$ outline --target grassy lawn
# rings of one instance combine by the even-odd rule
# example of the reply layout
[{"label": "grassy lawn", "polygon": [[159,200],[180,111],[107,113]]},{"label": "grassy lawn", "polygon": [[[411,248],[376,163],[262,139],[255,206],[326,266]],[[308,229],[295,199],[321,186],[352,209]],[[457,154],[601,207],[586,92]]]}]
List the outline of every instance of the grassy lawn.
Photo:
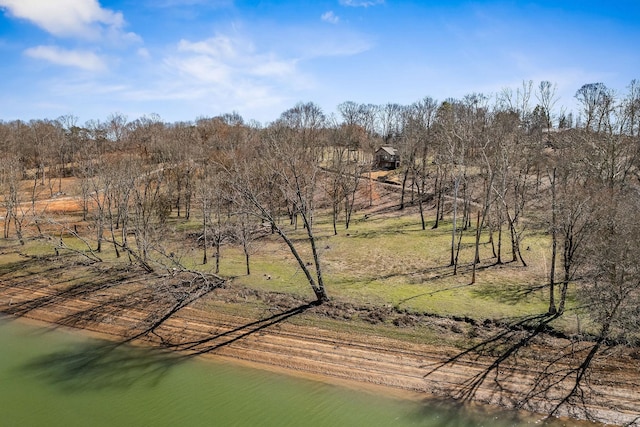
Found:
[{"label": "grassy lawn", "polygon": [[[529,266],[523,267],[518,262],[495,265],[487,235],[483,236],[481,251],[482,264],[478,267],[476,284],[471,284],[471,261],[473,257],[474,230],[466,230],[463,235],[458,272],[455,276],[450,265],[451,224],[445,222],[436,230],[421,230],[418,215],[410,215],[394,218],[363,219],[363,215],[358,216],[349,230],[342,230],[334,237],[329,223],[317,223],[319,240],[327,289],[332,298],[362,304],[386,305],[415,312],[452,316],[465,316],[477,319],[499,319],[546,312],[549,291],[542,286],[547,283],[547,240],[545,236],[530,236],[522,245],[528,249],[524,255]],[[312,296],[304,276],[287,250],[276,236],[269,236],[256,244],[258,249],[251,259],[252,275],[246,276],[241,252],[236,248],[224,247],[220,274],[235,276],[234,282],[254,288]],[[303,238],[302,230],[298,230],[293,236]],[[510,253],[503,253],[503,259],[510,259]],[[309,258],[309,250],[300,251]]]},{"label": "grassy lawn", "polygon": [[[349,229],[345,231],[343,223],[338,224],[338,235],[334,235],[330,215],[322,212],[315,218],[315,230],[327,291],[332,300],[363,306],[389,307],[401,311],[450,317],[466,317],[481,321],[485,319],[500,320],[545,313],[548,305],[548,275],[550,238],[543,233],[530,232],[523,237],[522,250],[528,266],[524,267],[518,262],[508,262],[496,266],[488,234],[482,235],[476,282],[471,284],[471,264],[474,254],[475,229],[463,230],[457,275],[450,265],[451,223],[447,215],[438,228],[433,230],[433,211],[427,212],[427,230],[421,230],[419,215],[415,208],[402,211],[361,211],[355,213]],[[231,283],[258,290],[288,294],[307,300],[315,298],[305,277],[287,248],[277,235],[267,235],[252,243],[251,275],[246,274],[244,255],[240,247],[230,244],[222,246],[219,275],[233,279]],[[196,210],[190,220],[172,217],[167,231],[160,243],[166,253],[172,252],[179,261],[188,268],[211,272],[216,271],[213,249],[208,250],[209,264],[202,265],[202,251],[194,237],[202,227]],[[26,246],[18,246],[13,239],[1,241],[5,254],[0,257],[1,270],[19,260],[16,251],[33,256],[53,255],[57,236],[52,238],[28,239]],[[290,230],[290,237],[299,243],[299,249],[304,260],[312,261],[305,230]],[[117,260],[111,245],[105,243],[100,257],[107,263],[128,262],[128,257],[124,254]],[[66,245],[78,251],[86,250],[86,245],[67,234],[63,237]],[[508,232],[503,233],[503,261],[511,260]],[[557,322],[563,329],[574,330],[576,321],[569,315]],[[83,223],[81,230],[91,234],[91,222]],[[71,222],[82,222],[78,213]],[[573,306],[571,297],[569,309]]]}]

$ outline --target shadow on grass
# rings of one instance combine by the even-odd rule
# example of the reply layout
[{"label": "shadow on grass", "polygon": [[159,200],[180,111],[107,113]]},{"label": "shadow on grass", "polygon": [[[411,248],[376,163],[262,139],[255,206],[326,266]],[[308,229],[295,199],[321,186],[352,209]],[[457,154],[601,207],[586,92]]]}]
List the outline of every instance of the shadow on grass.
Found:
[{"label": "shadow on grass", "polygon": [[[431,274],[431,276],[423,280],[418,284],[424,284],[430,282],[434,282],[438,280],[450,277],[454,277],[454,271],[452,266],[443,266],[441,267],[434,267],[422,270],[421,270],[410,275]],[[452,290],[470,287],[476,285],[472,283],[464,283],[466,284],[461,284],[424,292],[412,296],[399,301],[399,305],[403,304],[414,299],[426,296],[432,296],[440,293],[447,292]],[[457,274],[462,275],[470,273],[473,267],[472,263],[460,265]],[[487,264],[476,267],[477,272],[494,267],[495,264]],[[394,276],[390,276],[386,278],[393,277]]]},{"label": "shadow on grass", "polygon": [[531,286],[514,284],[482,284],[470,291],[475,298],[486,299],[492,299],[498,302],[506,304],[515,305],[527,299],[531,296],[544,289],[548,289],[548,285],[529,285]]}]

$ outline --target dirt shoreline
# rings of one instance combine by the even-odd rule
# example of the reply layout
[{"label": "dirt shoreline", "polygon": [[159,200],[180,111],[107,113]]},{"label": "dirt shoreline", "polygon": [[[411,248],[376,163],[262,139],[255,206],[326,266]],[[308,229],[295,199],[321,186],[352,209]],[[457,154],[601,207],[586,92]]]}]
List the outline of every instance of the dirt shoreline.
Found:
[{"label": "dirt shoreline", "polygon": [[[244,318],[207,309],[207,301],[218,297],[214,291],[203,296],[196,302],[179,308],[149,329],[149,319],[155,318],[144,300],[126,308],[105,312],[106,302],[120,298],[114,288],[100,288],[91,293],[63,294],[44,279],[33,283],[2,283],[0,287],[0,313],[83,330],[117,341],[123,339],[175,349],[189,354],[219,357],[275,371],[372,390],[405,398],[431,400],[444,399],[461,394],[469,384],[469,380],[487,374],[495,360],[488,356],[471,360],[461,359],[455,363],[446,363],[461,352],[456,348],[415,343],[377,336],[340,332],[309,326],[301,326],[288,321],[289,317],[303,311],[313,314],[317,308],[310,306],[274,311],[260,318]],[[598,372],[598,378],[591,379],[598,397],[585,399],[584,404],[591,415],[601,422],[619,425],[637,425],[640,412],[640,386],[636,369],[634,382],[628,380],[627,366],[610,372]],[[506,376],[500,382],[500,390],[496,390],[495,382],[489,379],[478,384],[469,401],[507,409],[517,408],[536,376],[536,360],[528,360],[516,365],[503,364],[499,373]],[[546,397],[530,398],[519,408],[539,414],[546,414],[554,404]],[[576,419],[583,418],[585,413],[563,410],[559,415]],[[533,415],[537,420],[545,417]]]}]

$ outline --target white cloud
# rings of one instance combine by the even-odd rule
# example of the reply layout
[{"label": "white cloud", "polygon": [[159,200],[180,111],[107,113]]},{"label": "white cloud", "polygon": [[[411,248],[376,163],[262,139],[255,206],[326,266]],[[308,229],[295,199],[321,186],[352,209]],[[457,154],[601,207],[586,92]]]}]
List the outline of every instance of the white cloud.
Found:
[{"label": "white cloud", "polygon": [[27,20],[55,36],[62,37],[78,37],[88,39],[97,39],[102,36],[129,41],[139,41],[140,37],[133,33],[124,33],[123,28],[125,23],[122,13],[101,7],[97,0],[0,0],[0,7],[16,18]]},{"label": "white cloud", "polygon": [[385,0],[340,0],[340,4],[343,6],[356,7],[365,7],[365,8],[382,4],[386,3],[385,2]]},{"label": "white cloud", "polygon": [[283,78],[294,75],[296,73],[295,60],[286,61],[277,59],[275,56],[269,55],[269,57],[264,57],[249,69],[250,74],[257,76]]},{"label": "white cloud", "polygon": [[73,50],[67,50],[54,46],[38,46],[25,50],[24,54],[32,58],[45,60],[58,65],[73,67],[91,71],[101,71],[106,69],[106,64],[99,56],[94,53],[89,51]]},{"label": "white cloud", "polygon": [[321,20],[332,24],[337,24],[339,21],[339,16],[335,15],[333,11],[328,11],[321,15]]},{"label": "white cloud", "polygon": [[301,58],[306,59],[353,56],[368,51],[374,46],[375,42],[368,37],[348,31],[336,31],[325,34],[321,39],[312,35],[309,39],[305,39],[304,35],[300,36],[300,45],[305,48],[301,53]]},{"label": "white cloud", "polygon": [[164,61],[167,76],[161,91],[145,90],[137,91],[130,96],[140,99],[162,98],[187,100],[193,104],[208,105],[207,109],[217,106],[223,111],[255,109],[283,108],[284,102],[289,102],[297,96],[294,94],[311,86],[310,79],[297,69],[298,58],[285,58],[273,52],[259,50],[246,38],[220,34],[211,38],[198,41],[181,40],[176,46],[176,51],[166,57]]},{"label": "white cloud", "polygon": [[225,64],[215,60],[216,59],[203,55],[187,57],[167,59],[167,64],[176,69],[182,74],[192,78],[202,83],[212,83],[227,86],[230,82],[230,78],[232,77],[231,68]]},{"label": "white cloud", "polygon": [[181,40],[178,45],[178,52],[183,54],[178,58],[168,60],[174,67],[203,81],[216,81],[220,83],[228,83],[233,79],[243,79],[260,77],[279,78],[289,78],[296,74],[296,60],[282,60],[272,53],[258,53],[252,44],[241,39],[219,35],[212,38],[196,42]]},{"label": "white cloud", "polygon": [[233,59],[236,55],[236,50],[241,50],[248,51],[252,49],[250,45],[241,43],[239,40],[221,35],[198,42],[190,42],[184,39],[179,42],[178,46],[178,50],[182,52],[188,52],[205,55],[221,59]]},{"label": "white cloud", "polygon": [[147,48],[139,48],[137,51],[137,55],[142,58],[146,59],[150,59],[151,57],[151,55]]}]

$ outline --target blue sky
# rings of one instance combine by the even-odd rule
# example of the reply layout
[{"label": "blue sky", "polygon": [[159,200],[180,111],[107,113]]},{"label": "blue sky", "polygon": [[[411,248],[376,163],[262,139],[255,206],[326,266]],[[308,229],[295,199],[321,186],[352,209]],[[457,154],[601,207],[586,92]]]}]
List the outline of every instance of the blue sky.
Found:
[{"label": "blue sky", "polygon": [[292,1],[190,0],[0,0],[0,120],[54,118],[71,113],[82,122],[92,119],[103,120],[111,113],[121,113],[133,119],[154,113],[166,121],[186,121],[237,111],[245,118],[267,123],[300,101],[314,101],[330,114],[340,102],[409,104],[428,95],[440,101],[478,91],[492,96],[505,88],[517,89],[524,80],[549,80],[557,85],[558,107],[574,108],[574,93],[585,83],[601,82],[623,94],[632,79],[640,79],[640,1],[445,1],[346,0]]}]

